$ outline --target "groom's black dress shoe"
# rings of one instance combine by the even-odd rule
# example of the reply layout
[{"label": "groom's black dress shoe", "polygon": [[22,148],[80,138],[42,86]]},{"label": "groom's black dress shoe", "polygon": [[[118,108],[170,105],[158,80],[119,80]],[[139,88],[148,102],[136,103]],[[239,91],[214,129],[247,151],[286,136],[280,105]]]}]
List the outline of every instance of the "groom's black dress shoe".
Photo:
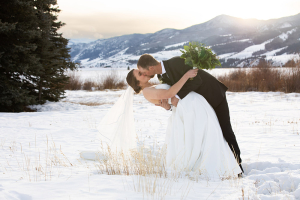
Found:
[{"label": "groom's black dress shoe", "polygon": [[241,164],[239,164],[239,166],[242,172],[239,174],[238,173],[238,178],[243,178],[243,174],[244,172],[243,168]]},{"label": "groom's black dress shoe", "polygon": [[241,164],[239,164],[239,166],[242,171],[243,174],[244,172],[243,168]]},{"label": "groom's black dress shoe", "polygon": [[239,175],[238,173],[238,178],[243,178],[243,174],[241,172]]}]

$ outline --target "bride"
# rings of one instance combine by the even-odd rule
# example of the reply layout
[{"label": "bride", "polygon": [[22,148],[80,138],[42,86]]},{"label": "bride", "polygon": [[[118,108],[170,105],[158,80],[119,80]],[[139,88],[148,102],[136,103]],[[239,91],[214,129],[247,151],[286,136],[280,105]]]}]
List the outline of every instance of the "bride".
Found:
[{"label": "bride", "polygon": [[[233,176],[237,176],[241,170],[233,154],[223,136],[218,119],[213,109],[203,96],[194,92],[190,92],[187,96],[178,102],[177,107],[172,109],[172,114],[169,118],[166,135],[166,143],[167,149],[165,162],[167,166],[177,170],[194,171],[200,170],[204,174],[210,177]],[[171,107],[166,100],[176,95],[186,82],[197,75],[198,69],[190,70],[176,83],[172,86],[165,84],[155,85],[149,84],[150,77],[144,75],[137,69],[133,69],[128,74],[126,79],[128,83],[137,94],[143,91],[144,97],[153,104],[160,105],[169,111]]]}]

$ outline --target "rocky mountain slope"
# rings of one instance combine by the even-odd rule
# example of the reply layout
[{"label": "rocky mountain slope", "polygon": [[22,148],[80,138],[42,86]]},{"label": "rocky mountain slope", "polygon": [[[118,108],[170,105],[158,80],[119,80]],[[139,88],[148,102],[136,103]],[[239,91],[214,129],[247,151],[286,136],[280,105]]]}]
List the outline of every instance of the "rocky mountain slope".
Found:
[{"label": "rocky mountain slope", "polygon": [[299,58],[300,44],[300,13],[293,16],[276,19],[267,20],[247,19],[242,19],[226,15],[220,15],[204,23],[198,24],[181,30],[173,29],[166,29],[150,34],[136,34],[126,35],[105,39],[101,39],[88,43],[70,44],[72,60],[80,62],[82,67],[120,67],[135,66],[139,56],[145,53],[152,54],[156,59],[161,60],[167,59],[181,54],[179,50],[190,41],[197,41],[209,45],[212,49],[219,57],[223,67],[240,67],[252,65],[262,58],[272,61],[273,65],[278,66],[285,64],[289,60],[295,58]]}]

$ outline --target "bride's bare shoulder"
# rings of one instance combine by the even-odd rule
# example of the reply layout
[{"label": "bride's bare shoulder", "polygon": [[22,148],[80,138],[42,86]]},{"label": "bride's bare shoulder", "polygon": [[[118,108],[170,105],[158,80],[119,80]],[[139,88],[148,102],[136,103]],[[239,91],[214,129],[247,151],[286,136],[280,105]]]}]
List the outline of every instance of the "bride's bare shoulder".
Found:
[{"label": "bride's bare shoulder", "polygon": [[148,100],[150,102],[154,104],[159,104],[159,100],[153,98],[155,95],[156,90],[155,85],[153,86],[147,87],[143,89],[143,94],[144,98]]},{"label": "bride's bare shoulder", "polygon": [[144,96],[147,100],[152,99],[153,93],[155,89],[156,91],[155,86],[157,85],[152,85],[154,86],[147,87],[143,89],[143,94]]}]

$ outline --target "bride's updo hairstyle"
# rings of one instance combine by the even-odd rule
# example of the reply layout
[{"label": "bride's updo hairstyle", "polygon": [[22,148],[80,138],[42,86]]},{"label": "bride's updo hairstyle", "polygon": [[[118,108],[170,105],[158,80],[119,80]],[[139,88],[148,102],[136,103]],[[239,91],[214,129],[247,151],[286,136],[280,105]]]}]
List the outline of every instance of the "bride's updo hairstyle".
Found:
[{"label": "bride's updo hairstyle", "polygon": [[139,85],[140,83],[136,78],[133,73],[134,69],[132,69],[127,75],[126,80],[129,85],[130,86],[132,87],[134,91],[138,94],[142,89]]},{"label": "bride's updo hairstyle", "polygon": [[149,70],[150,65],[151,66],[155,66],[159,64],[159,60],[158,62],[154,57],[149,54],[143,54],[139,59],[137,65],[137,66],[142,68],[145,69]]}]

